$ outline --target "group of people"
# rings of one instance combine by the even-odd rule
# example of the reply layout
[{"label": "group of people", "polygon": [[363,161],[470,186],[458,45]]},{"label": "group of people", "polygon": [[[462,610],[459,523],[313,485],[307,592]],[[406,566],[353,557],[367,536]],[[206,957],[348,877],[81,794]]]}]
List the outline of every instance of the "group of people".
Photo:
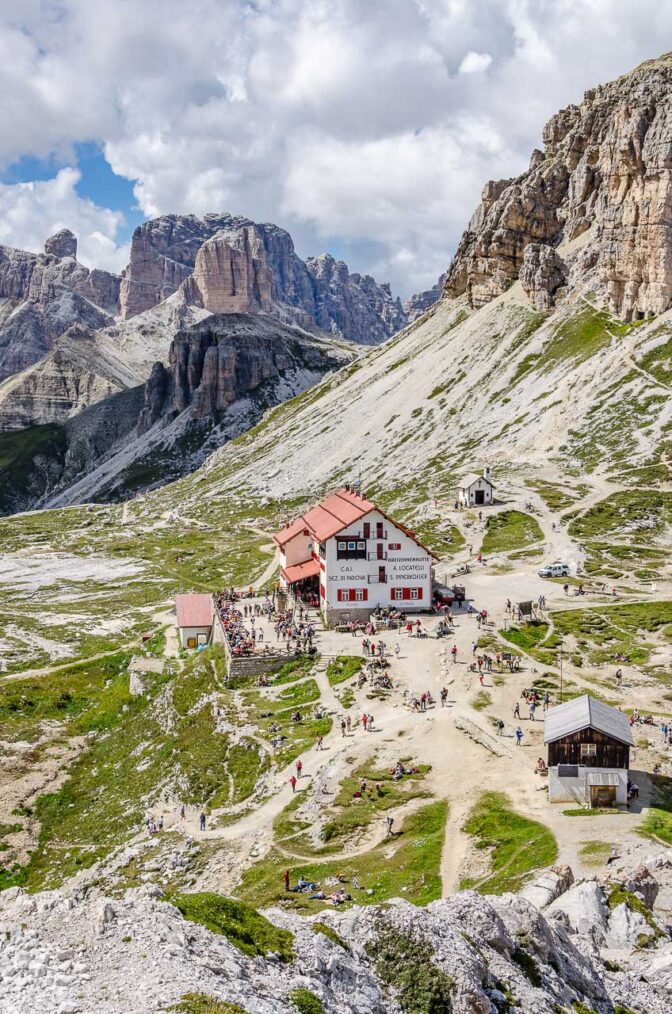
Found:
[{"label": "group of people", "polygon": [[382,658],[385,656],[387,646],[385,642],[381,640],[377,642],[365,637],[362,641],[362,649],[364,657],[377,657]]},{"label": "group of people", "polygon": [[[220,596],[217,601],[218,614],[232,655],[237,657],[253,655],[255,649],[256,637],[254,627],[256,618],[253,614],[250,619],[251,629],[246,626],[243,611],[223,596]],[[262,641],[263,634],[260,628],[258,632]],[[245,606],[246,612],[249,607]]]},{"label": "group of people", "polygon": [[315,650],[313,643],[315,635],[315,629],[312,623],[308,622],[306,610],[304,619],[295,620],[290,612],[281,617],[275,625],[276,641],[284,641],[288,654],[294,648],[298,651],[311,655]]}]

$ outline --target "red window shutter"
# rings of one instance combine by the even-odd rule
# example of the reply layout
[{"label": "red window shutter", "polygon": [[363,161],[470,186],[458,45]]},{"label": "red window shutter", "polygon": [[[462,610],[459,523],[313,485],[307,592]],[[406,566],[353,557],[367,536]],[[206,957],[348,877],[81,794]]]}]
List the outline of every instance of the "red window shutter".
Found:
[{"label": "red window shutter", "polygon": [[371,527],[369,522],[363,522],[363,535],[364,539],[370,538]]},{"label": "red window shutter", "polygon": [[356,599],[356,594],[355,589],[351,589],[349,592],[349,600],[351,601],[355,601]]},{"label": "red window shutter", "polygon": [[423,591],[422,587],[420,587],[417,590],[418,594],[418,598],[420,601],[423,597]]},{"label": "red window shutter", "polygon": [[325,586],[322,584],[320,584],[320,596],[325,599],[326,595]]},{"label": "red window shutter", "polygon": [[363,601],[367,601],[368,599],[368,588],[364,588],[366,589],[363,589]]},{"label": "red window shutter", "polygon": [[403,599],[406,600],[410,600],[410,588],[404,588],[403,591]]}]

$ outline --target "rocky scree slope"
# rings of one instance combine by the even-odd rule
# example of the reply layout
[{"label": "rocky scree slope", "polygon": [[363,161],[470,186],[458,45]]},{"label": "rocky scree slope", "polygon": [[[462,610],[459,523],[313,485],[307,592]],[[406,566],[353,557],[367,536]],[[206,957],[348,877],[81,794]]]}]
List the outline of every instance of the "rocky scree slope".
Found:
[{"label": "rocky scree slope", "polygon": [[543,130],[544,150],[533,152],[529,169],[518,178],[487,183],[482,200],[460,242],[445,281],[445,293],[452,298],[466,293],[471,307],[480,307],[505,291],[518,277],[540,309],[547,309],[565,290],[565,286],[591,272],[596,292],[611,312],[628,322],[659,314],[670,308],[672,298],[672,54],[649,61],[619,79],[586,92],[581,104],[568,106],[553,117]]},{"label": "rocky scree slope", "polygon": [[40,493],[39,504],[57,505],[92,497],[122,499],[147,486],[156,485],[194,470],[215,448],[253,427],[268,409],[306,390],[327,374],[352,360],[352,348],[324,339],[260,314],[229,313],[208,316],[202,321],[178,332],[171,345],[167,366],[157,361],[146,384],[117,394],[69,420],[65,427],[67,446],[61,475]]},{"label": "rocky scree slope", "polygon": [[[625,874],[617,881],[574,881],[568,867],[547,871],[521,894],[486,898],[469,890],[421,909],[399,899],[387,905],[320,913],[318,922],[275,909],[265,913],[270,922],[240,933],[253,910],[234,902],[228,932],[218,933],[185,918],[153,882],[110,899],[95,888],[71,886],[30,895],[15,887],[0,893],[0,979],[0,1011],[15,1014],[42,1009],[65,1014],[143,1014],[166,1009],[190,993],[237,1005],[235,1014],[290,1014],[298,1009],[334,1014],[383,1014],[387,1012],[490,1014],[519,1010],[534,1014],[580,1011],[663,1014],[672,1004],[672,944],[653,907],[659,885],[646,867]],[[670,855],[652,859],[650,864],[669,876]],[[214,913],[217,897],[200,895],[203,910]]]}]

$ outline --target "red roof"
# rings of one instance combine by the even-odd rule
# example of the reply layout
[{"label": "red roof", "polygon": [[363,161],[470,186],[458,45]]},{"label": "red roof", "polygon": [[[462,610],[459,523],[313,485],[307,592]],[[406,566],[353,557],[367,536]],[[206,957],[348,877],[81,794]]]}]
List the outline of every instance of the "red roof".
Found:
[{"label": "red roof", "polygon": [[436,559],[435,554],[424,545],[410,529],[392,518],[374,504],[351,490],[343,488],[330,494],[287,527],[273,536],[275,542],[281,546],[307,527],[313,539],[322,542],[342,531],[375,509],[411,538],[423,549]]},{"label": "red roof", "polygon": [[299,518],[274,535],[273,539],[278,545],[282,546],[298,535],[302,533],[306,527],[303,517]]},{"label": "red roof", "polygon": [[313,538],[322,541],[336,534],[375,509],[375,505],[360,495],[345,489],[341,489],[329,495],[286,528],[276,534],[273,539],[280,545],[284,544],[305,528],[309,529]]},{"label": "red roof", "polygon": [[291,584],[308,577],[319,574],[320,570],[320,566],[318,561],[311,559],[311,560],[285,568],[281,570],[282,577],[285,579],[287,583]]},{"label": "red roof", "polygon": [[213,623],[213,603],[211,595],[194,593],[192,594],[177,594],[175,600],[176,604],[177,626],[181,628],[186,627],[211,627]]}]

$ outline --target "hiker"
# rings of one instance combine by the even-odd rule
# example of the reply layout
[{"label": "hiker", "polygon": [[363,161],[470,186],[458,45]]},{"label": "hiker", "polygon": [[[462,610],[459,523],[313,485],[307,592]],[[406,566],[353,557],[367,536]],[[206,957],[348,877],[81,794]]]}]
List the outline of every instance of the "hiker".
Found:
[{"label": "hiker", "polygon": [[387,836],[391,836],[393,833],[392,829],[394,822],[394,817],[388,815],[386,819],[387,831]]},{"label": "hiker", "polygon": [[448,692],[447,688],[443,687],[441,690],[441,706],[444,707],[446,703],[447,702]]},{"label": "hiker", "polygon": [[341,725],[342,737],[346,737],[346,721],[344,717],[341,721]]},{"label": "hiker", "polygon": [[622,669],[619,668],[616,672],[615,676],[618,689],[619,688],[621,688],[622,684]]},{"label": "hiker", "polygon": [[186,809],[184,804],[181,805],[180,813],[180,817],[183,821],[184,820],[186,816]]},{"label": "hiker", "polygon": [[368,731],[367,730],[368,717],[366,713],[362,715],[362,722],[364,730],[364,731]]},{"label": "hiker", "polygon": [[297,778],[300,779],[302,774],[302,769],[303,765],[301,759],[296,760],[296,766]]},{"label": "hiker", "polygon": [[537,705],[535,701],[531,701],[529,708],[529,720],[534,721],[535,719],[535,713]]},{"label": "hiker", "polygon": [[496,721],[497,734],[501,736],[503,732],[505,726],[504,721],[500,718]]},{"label": "hiker", "polygon": [[520,720],[521,717],[520,712],[520,706],[519,701],[517,701],[513,712],[513,717],[519,720]]},{"label": "hiker", "polygon": [[395,655],[397,659],[399,658],[401,650],[400,644],[398,643],[396,644],[395,645]]},{"label": "hiker", "polygon": [[292,788],[292,792],[294,793],[296,788],[297,780],[296,776],[292,775],[289,780]]},{"label": "hiker", "polygon": [[481,686],[484,686],[484,675],[481,671],[479,674],[479,682]]},{"label": "hiker", "polygon": [[206,816],[204,812],[201,812],[199,818],[199,827],[202,832],[206,830]]},{"label": "hiker", "polygon": [[290,875],[289,870],[285,870],[284,875],[283,873],[284,887],[285,891],[290,891]]},{"label": "hiker", "polygon": [[522,746],[523,732],[520,727],[517,727],[515,733],[516,740],[518,746]]},{"label": "hiker", "polygon": [[316,745],[317,745],[317,749],[321,751],[323,748],[323,737],[322,735],[318,735]]},{"label": "hiker", "polygon": [[346,719],[347,732],[350,733],[351,729],[351,717],[348,715]]},{"label": "hiker", "polygon": [[563,586],[563,591],[566,597],[567,596],[569,595],[569,585],[570,584],[566,583]]},{"label": "hiker", "polygon": [[472,641],[471,648],[472,646],[472,655],[475,655],[477,650],[477,643],[476,641]]},{"label": "hiker", "polygon": [[371,731],[373,727],[373,716],[369,714],[368,717],[368,731]]},{"label": "hiker", "polygon": [[547,711],[550,703],[550,696],[548,690],[545,690],[543,698],[543,711]]},{"label": "hiker", "polygon": [[457,646],[454,644],[451,649],[451,652],[452,660],[455,664],[456,661],[457,655]]}]

